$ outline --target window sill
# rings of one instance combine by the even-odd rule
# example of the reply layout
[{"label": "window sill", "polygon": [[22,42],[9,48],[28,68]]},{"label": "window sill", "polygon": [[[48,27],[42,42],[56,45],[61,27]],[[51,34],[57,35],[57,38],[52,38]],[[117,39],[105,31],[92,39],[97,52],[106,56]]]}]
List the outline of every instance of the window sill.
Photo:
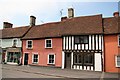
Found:
[{"label": "window sill", "polygon": [[32,50],[34,48],[27,48],[28,50]]},{"label": "window sill", "polygon": [[120,68],[120,66],[116,66],[116,68]]},{"label": "window sill", "polygon": [[31,63],[34,64],[39,64],[37,63]]},{"label": "window sill", "polygon": [[52,49],[52,47],[45,47],[45,49]]},{"label": "window sill", "polygon": [[49,63],[46,65],[50,65],[55,66],[55,64],[51,64]]}]

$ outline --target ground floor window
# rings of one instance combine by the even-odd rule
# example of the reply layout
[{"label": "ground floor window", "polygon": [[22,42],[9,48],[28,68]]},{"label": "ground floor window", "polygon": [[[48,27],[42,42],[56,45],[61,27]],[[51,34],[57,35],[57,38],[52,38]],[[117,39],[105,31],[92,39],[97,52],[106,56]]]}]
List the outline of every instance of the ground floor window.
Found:
[{"label": "ground floor window", "polygon": [[84,64],[87,65],[93,65],[94,56],[93,53],[88,53],[84,55]]},{"label": "ground floor window", "polygon": [[75,53],[74,56],[74,64],[81,64],[82,62],[82,55],[80,54]]},{"label": "ground floor window", "polygon": [[94,58],[94,54],[92,53],[81,53],[77,52],[76,54],[75,52],[73,56],[74,64],[79,65],[79,64],[82,65],[93,65]]},{"label": "ground floor window", "polygon": [[115,57],[116,61],[115,59],[116,63],[116,67],[120,67],[120,54],[119,56],[115,56],[116,58]]},{"label": "ground floor window", "polygon": [[48,64],[55,64],[55,55],[53,54],[49,54],[48,57]]},{"label": "ground floor window", "polygon": [[38,54],[33,54],[33,63],[38,63]]},{"label": "ground floor window", "polygon": [[18,61],[20,57],[20,53],[18,52],[8,52],[7,57],[7,62],[19,63],[18,62]]}]

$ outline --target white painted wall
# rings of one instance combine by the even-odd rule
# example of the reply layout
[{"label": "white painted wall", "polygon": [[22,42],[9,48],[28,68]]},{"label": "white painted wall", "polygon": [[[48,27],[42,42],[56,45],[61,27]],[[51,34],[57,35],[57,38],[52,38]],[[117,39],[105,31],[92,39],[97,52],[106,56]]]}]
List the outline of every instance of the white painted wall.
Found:
[{"label": "white painted wall", "polygon": [[17,46],[15,47],[22,47],[22,41],[18,38],[14,38],[12,39],[2,39],[1,44],[1,46],[2,48],[11,47],[13,46],[13,40],[16,39],[17,39]]}]

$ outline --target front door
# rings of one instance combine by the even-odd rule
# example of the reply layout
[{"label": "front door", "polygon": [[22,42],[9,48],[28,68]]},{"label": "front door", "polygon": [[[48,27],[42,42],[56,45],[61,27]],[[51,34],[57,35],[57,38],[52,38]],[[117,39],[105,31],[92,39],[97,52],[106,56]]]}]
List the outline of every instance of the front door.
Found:
[{"label": "front door", "polygon": [[65,53],[65,68],[70,69],[71,69],[71,53]]},{"label": "front door", "polygon": [[24,65],[28,65],[28,55],[29,54],[25,53],[24,60]]}]

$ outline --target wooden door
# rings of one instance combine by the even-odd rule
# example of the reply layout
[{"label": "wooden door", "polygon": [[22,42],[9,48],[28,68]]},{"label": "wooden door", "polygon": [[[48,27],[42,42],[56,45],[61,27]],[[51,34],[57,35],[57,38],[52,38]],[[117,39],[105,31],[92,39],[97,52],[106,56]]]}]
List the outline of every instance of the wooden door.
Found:
[{"label": "wooden door", "polygon": [[25,53],[24,60],[24,65],[28,65],[28,55],[29,54]]},{"label": "wooden door", "polygon": [[65,53],[65,68],[70,69],[71,69],[71,53]]}]

